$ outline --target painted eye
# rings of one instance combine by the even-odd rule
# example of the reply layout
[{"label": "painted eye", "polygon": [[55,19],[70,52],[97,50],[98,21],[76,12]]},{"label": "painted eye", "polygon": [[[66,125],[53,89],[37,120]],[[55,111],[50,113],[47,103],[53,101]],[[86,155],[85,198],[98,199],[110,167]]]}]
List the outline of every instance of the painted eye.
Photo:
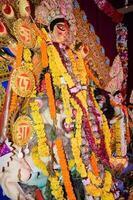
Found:
[{"label": "painted eye", "polygon": [[65,31],[66,29],[65,25],[63,24],[57,24],[57,28],[62,31]]}]

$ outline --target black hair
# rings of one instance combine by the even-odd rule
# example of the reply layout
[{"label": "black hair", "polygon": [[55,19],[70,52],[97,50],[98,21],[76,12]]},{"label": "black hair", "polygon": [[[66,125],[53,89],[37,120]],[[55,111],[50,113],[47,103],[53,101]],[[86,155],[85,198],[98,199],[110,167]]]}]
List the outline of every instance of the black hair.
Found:
[{"label": "black hair", "polygon": [[53,31],[55,25],[60,22],[64,22],[68,24],[70,26],[67,20],[63,18],[56,18],[58,19],[54,19],[50,24],[50,31]]}]

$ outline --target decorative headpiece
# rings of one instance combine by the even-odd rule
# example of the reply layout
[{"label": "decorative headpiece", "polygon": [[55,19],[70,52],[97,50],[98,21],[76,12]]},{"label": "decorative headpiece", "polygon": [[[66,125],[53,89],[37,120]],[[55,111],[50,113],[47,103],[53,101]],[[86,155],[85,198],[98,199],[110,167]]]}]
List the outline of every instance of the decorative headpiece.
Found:
[{"label": "decorative headpiece", "polygon": [[[70,30],[75,31],[76,29],[76,23],[75,18],[73,14],[73,5],[71,0],[61,0],[63,1],[57,0],[43,0],[40,5],[36,7],[35,14],[35,18],[37,22],[37,23],[45,25],[49,27],[50,30],[50,25],[54,20],[59,19],[64,19],[68,22],[70,26]],[[56,24],[56,21],[55,22]]]},{"label": "decorative headpiece", "polygon": [[18,1],[12,0],[1,0],[0,3],[0,13],[1,11],[0,18],[0,47],[7,46],[8,46],[10,40],[14,40],[16,37],[15,33],[14,32],[14,26],[16,25],[16,21],[20,18],[22,18],[22,21],[26,19],[29,20],[30,12],[30,5],[28,0],[16,0]]}]

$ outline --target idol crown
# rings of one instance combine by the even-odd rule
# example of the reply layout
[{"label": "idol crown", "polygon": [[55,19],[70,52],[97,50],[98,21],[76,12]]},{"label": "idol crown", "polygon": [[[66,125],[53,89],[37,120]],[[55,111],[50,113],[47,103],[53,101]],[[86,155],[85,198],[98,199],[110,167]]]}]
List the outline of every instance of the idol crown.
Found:
[{"label": "idol crown", "polygon": [[75,18],[73,14],[73,4],[71,0],[61,0],[63,1],[57,0],[44,0],[36,7],[35,14],[35,18],[37,23],[45,25],[49,27],[50,23],[54,20],[58,18],[63,18],[67,20],[70,25],[70,26],[72,29],[75,25]]}]

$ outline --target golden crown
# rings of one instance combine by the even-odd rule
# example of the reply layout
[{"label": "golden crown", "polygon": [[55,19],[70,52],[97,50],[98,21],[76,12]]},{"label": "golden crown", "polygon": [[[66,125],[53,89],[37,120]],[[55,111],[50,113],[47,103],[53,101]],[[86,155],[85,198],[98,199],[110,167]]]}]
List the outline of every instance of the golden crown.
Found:
[{"label": "golden crown", "polygon": [[68,21],[69,25],[70,25],[70,29],[73,31],[75,30],[76,24],[75,18],[73,12],[73,2],[70,0],[51,0],[44,0],[36,7],[35,12],[35,19],[37,23],[45,25],[49,27],[49,26],[53,20],[60,18],[63,18]]}]

